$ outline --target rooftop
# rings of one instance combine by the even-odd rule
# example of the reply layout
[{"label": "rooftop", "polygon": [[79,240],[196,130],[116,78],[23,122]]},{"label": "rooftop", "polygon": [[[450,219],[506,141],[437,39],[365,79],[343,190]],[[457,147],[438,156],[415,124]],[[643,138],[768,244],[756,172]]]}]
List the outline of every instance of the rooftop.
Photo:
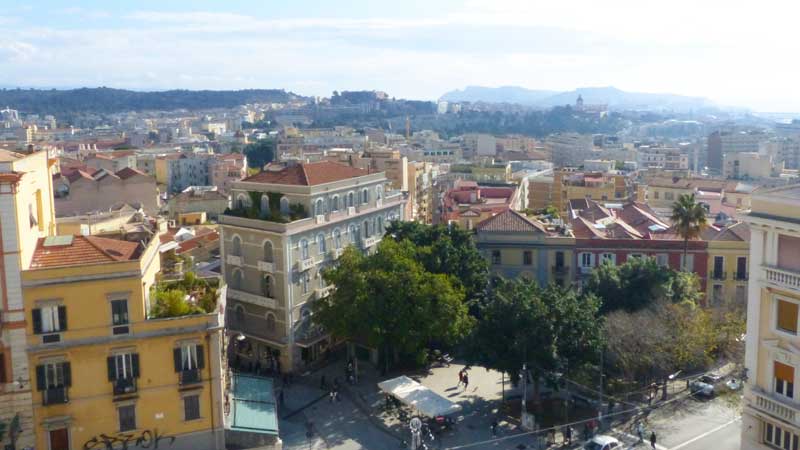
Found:
[{"label": "rooftop", "polygon": [[265,171],[259,173],[246,178],[242,181],[248,182],[283,185],[311,186],[329,183],[358,177],[368,175],[369,171],[330,161],[320,161],[311,163],[301,163],[277,169],[273,168],[269,168]]},{"label": "rooftop", "polygon": [[508,209],[503,212],[493,216],[479,223],[476,227],[477,231],[482,232],[525,232],[542,233],[546,232],[545,227],[540,222],[531,219],[511,209]]},{"label": "rooftop", "polygon": [[39,239],[31,261],[31,269],[52,268],[79,265],[100,264],[104,263],[137,260],[141,253],[141,245],[138,243],[94,236],[73,236],[56,236]]},{"label": "rooftop", "polygon": [[19,153],[10,151],[2,149],[0,149],[0,162],[12,162],[22,158],[26,155]]}]

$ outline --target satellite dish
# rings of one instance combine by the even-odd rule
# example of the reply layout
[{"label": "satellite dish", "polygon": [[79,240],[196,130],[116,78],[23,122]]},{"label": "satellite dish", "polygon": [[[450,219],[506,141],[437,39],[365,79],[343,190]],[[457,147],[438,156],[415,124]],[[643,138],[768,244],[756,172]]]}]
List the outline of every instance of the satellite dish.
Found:
[{"label": "satellite dish", "polygon": [[414,432],[420,431],[422,427],[422,421],[417,417],[413,417],[410,421],[409,425],[411,430]]}]

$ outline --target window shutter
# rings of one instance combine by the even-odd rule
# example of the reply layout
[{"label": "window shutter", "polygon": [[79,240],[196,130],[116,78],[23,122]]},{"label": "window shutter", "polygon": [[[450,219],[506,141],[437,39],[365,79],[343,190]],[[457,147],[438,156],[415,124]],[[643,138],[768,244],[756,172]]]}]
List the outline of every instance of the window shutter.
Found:
[{"label": "window shutter", "polygon": [[774,377],[785,382],[794,383],[794,368],[791,366],[777,362],[774,362]]},{"label": "window shutter", "polygon": [[112,356],[107,357],[108,380],[110,381],[114,381],[117,379],[116,368],[116,357]]},{"label": "window shutter", "polygon": [[62,306],[64,305],[58,307],[58,311],[59,323],[60,328],[59,331],[64,331],[68,329],[67,325],[67,321],[66,306]]},{"label": "window shutter", "polygon": [[70,362],[64,362],[63,365],[64,380],[64,384],[67,388],[71,386],[71,367]]},{"label": "window shutter", "polygon": [[201,345],[197,345],[196,347],[197,359],[197,368],[199,369],[203,369],[204,367],[204,357],[203,346]]},{"label": "window shutter", "polygon": [[42,391],[46,389],[45,374],[45,365],[36,365],[36,386],[38,391]]},{"label": "window shutter", "polygon": [[41,309],[37,308],[32,310],[32,316],[33,330],[35,334],[42,334],[42,326]]},{"label": "window shutter", "polygon": [[139,357],[138,353],[134,353],[131,358],[132,362],[132,369],[133,377],[135,378],[139,378],[140,374],[139,369]]},{"label": "window shutter", "polygon": [[173,353],[175,372],[180,372],[182,368],[181,361],[181,347],[177,347],[173,349]]}]

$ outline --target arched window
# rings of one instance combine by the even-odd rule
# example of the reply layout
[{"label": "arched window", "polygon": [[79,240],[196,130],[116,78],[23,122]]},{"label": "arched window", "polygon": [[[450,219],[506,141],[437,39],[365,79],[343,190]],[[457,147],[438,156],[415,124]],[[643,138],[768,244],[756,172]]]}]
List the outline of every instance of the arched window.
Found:
[{"label": "arched window", "polygon": [[232,254],[235,256],[241,256],[242,252],[241,244],[241,240],[239,236],[234,236],[232,242]]},{"label": "arched window", "polygon": [[324,203],[322,199],[317,199],[315,203],[315,215],[323,215],[324,213]]},{"label": "arched window", "polygon": [[276,320],[275,315],[271,313],[267,313],[266,316],[266,327],[267,331],[274,332],[276,328]]},{"label": "arched window", "polygon": [[262,284],[261,288],[263,296],[270,298],[274,298],[274,291],[275,285],[273,277],[270,275],[266,275],[262,277]]},{"label": "arched window", "polygon": [[264,194],[261,196],[260,205],[260,211],[262,215],[266,217],[269,216],[270,210],[269,202],[269,198],[268,195]]},{"label": "arched window", "polygon": [[234,312],[235,318],[237,322],[241,323],[244,321],[245,315],[245,311],[243,306],[238,304],[234,307]]},{"label": "arched window", "polygon": [[339,209],[339,197],[338,195],[334,195],[331,200],[331,212],[337,212]]},{"label": "arched window", "polygon": [[354,206],[354,194],[352,191],[347,194],[347,206],[350,207]]},{"label": "arched window", "polygon": [[289,214],[290,210],[289,199],[286,197],[282,197],[280,200],[280,212],[285,215]]},{"label": "arched window", "polygon": [[244,194],[238,194],[237,197],[236,201],[236,205],[235,205],[237,209],[242,209],[246,208],[247,204],[246,198]]},{"label": "arched window", "polygon": [[334,246],[337,249],[343,248],[342,247],[341,233],[340,229],[336,228],[333,232],[333,236]]},{"label": "arched window", "polygon": [[348,226],[348,233],[350,242],[355,242],[358,236],[357,237],[357,233],[356,226],[352,224]]},{"label": "arched window", "polygon": [[233,288],[239,290],[242,288],[243,278],[243,274],[241,270],[237,268],[233,270],[231,284]]},{"label": "arched window", "polygon": [[376,219],[376,227],[375,229],[376,233],[382,234],[385,231],[383,217],[381,216],[377,216]]},{"label": "arched window", "polygon": [[305,260],[309,258],[309,245],[308,240],[304,239],[302,239],[300,244],[301,250],[301,257],[304,261]]},{"label": "arched window", "polygon": [[383,188],[381,185],[377,185],[375,191],[376,189],[376,199],[381,201],[383,193]]},{"label": "arched window", "polygon": [[317,235],[316,240],[317,245],[318,249],[318,254],[322,255],[326,252],[325,238],[324,234],[321,233]]},{"label": "arched window", "polygon": [[364,220],[363,225],[363,230],[362,228],[363,236],[364,238],[368,238],[370,236],[369,227],[369,222],[368,220]]},{"label": "arched window", "polygon": [[320,267],[317,274],[318,282],[318,287],[321,289],[325,287],[326,285],[325,280],[323,274],[323,267]]},{"label": "arched window", "polygon": [[309,288],[310,276],[308,272],[308,271],[301,273],[302,294],[306,294],[309,292]]},{"label": "arched window", "polygon": [[268,240],[264,242],[263,247],[263,261],[268,262],[273,262],[274,260],[273,251],[273,247],[272,242]]},{"label": "arched window", "polygon": [[362,191],[362,195],[361,202],[363,204],[365,204],[369,202],[369,190],[366,188],[365,187]]}]

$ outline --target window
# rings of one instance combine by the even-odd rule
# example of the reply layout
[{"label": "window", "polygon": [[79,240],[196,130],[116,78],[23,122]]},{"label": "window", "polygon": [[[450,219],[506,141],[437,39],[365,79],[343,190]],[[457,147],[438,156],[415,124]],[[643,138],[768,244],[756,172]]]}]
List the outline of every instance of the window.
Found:
[{"label": "window", "polygon": [[271,313],[267,313],[266,318],[266,327],[267,331],[274,332],[276,328],[276,320],[275,315]]},{"label": "window", "polygon": [[654,199],[657,200],[659,199],[659,191],[654,191],[653,194]]},{"label": "window", "polygon": [[354,206],[354,194],[353,192],[349,192],[347,195],[347,206],[350,207]]},{"label": "window", "polygon": [[324,203],[322,199],[317,199],[315,203],[315,209],[314,214],[317,215],[324,215]]},{"label": "window", "polygon": [[369,202],[369,190],[366,188],[365,187],[362,191],[361,202],[363,204],[365,204]]},{"label": "window", "polygon": [[376,187],[376,198],[377,200],[381,200],[382,199],[383,189],[380,185]]},{"label": "window", "polygon": [[492,250],[491,258],[492,262],[492,264],[498,265],[502,264],[501,254],[501,250]]},{"label": "window", "polygon": [[349,225],[348,227],[348,231],[350,242],[355,242],[357,238],[358,237],[357,232],[355,225]]},{"label": "window", "polygon": [[261,214],[265,217],[269,216],[270,210],[269,202],[269,198],[268,195],[264,194],[261,196],[260,203],[260,210]]},{"label": "window", "polygon": [[338,229],[334,229],[333,234],[334,248],[338,249],[342,248],[341,233],[341,231],[337,228]]},{"label": "window", "polygon": [[184,408],[184,420],[186,421],[198,419],[200,418],[200,410],[199,395],[188,395],[183,398]]},{"label": "window", "polygon": [[589,267],[593,266],[594,258],[594,254],[590,253],[581,253],[580,256],[580,263],[581,267]]},{"label": "window", "polygon": [[370,235],[370,230],[369,223],[366,219],[365,221],[364,219],[362,229],[364,238],[368,238]]},{"label": "window", "polygon": [[747,257],[737,257],[737,261],[736,278],[738,280],[748,280],[747,269]]},{"label": "window", "polygon": [[193,344],[185,344],[175,348],[173,352],[175,368],[176,372],[180,372],[193,371],[204,368],[204,358],[203,347],[202,345],[191,343]]},{"label": "window", "polygon": [[5,353],[1,352],[0,353],[0,384],[7,383],[10,377],[8,376],[7,372],[7,368],[5,358]]},{"label": "window", "polygon": [[125,325],[129,323],[128,313],[128,309],[127,300],[122,299],[120,300],[111,300],[112,320],[112,324],[116,326],[117,325]]},{"label": "window", "polygon": [[243,274],[241,270],[237,268],[233,270],[232,275],[232,280],[231,284],[234,289],[241,289],[242,287],[243,278]]},{"label": "window", "polygon": [[64,403],[68,401],[66,390],[71,384],[71,368],[69,362],[50,362],[36,366],[36,384],[37,390],[42,392],[43,398],[43,404],[47,405],[51,404]]},{"label": "window", "polygon": [[735,299],[738,305],[743,305],[746,301],[746,290],[745,286],[740,285],[735,287]]},{"label": "window", "polygon": [[717,305],[721,304],[723,300],[723,286],[720,284],[714,284],[712,290],[712,302]]},{"label": "window", "polygon": [[601,256],[600,262],[603,263],[608,263],[614,265],[616,262],[616,255],[613,253],[603,253],[599,256]]},{"label": "window", "polygon": [[800,437],[781,427],[766,422],[764,423],[763,436],[764,442],[779,449],[788,450],[797,450],[800,443]]},{"label": "window", "polygon": [[674,193],[672,192],[665,192],[664,197],[665,200],[674,200]]},{"label": "window", "polygon": [[781,331],[793,334],[797,334],[798,326],[798,304],[796,303],[779,299],[777,302],[777,321],[776,326]]},{"label": "window", "polygon": [[532,251],[523,251],[523,265],[532,265]]},{"label": "window", "polygon": [[308,272],[304,272],[301,274],[302,292],[304,294],[308,294],[309,290],[309,286],[310,278]]},{"label": "window", "polygon": [[565,260],[564,252],[560,251],[557,251],[555,257],[556,255],[556,267],[560,269],[564,267],[564,258]]},{"label": "window", "polygon": [[135,353],[125,353],[107,357],[108,375],[109,381],[138,378],[139,376],[139,355]]},{"label": "window", "polygon": [[241,256],[242,249],[241,248],[241,238],[238,236],[234,236],[232,242],[232,254],[235,256]]},{"label": "window", "polygon": [[325,237],[324,234],[320,233],[321,234],[318,234],[316,239],[318,254],[320,255],[324,255],[326,251]]},{"label": "window", "polygon": [[339,209],[339,197],[338,195],[334,195],[331,200],[331,211],[334,212],[338,211]]},{"label": "window", "polygon": [[289,200],[287,197],[282,197],[280,200],[280,210],[281,214],[286,215],[288,215],[290,211]]},{"label": "window", "polygon": [[719,280],[724,279],[724,256],[714,256],[713,267],[713,271],[712,278]]},{"label": "window", "polygon": [[137,429],[136,428],[135,405],[127,405],[118,407],[119,425],[119,431],[122,432],[133,430]]},{"label": "window", "polygon": [[67,330],[66,310],[66,306],[53,305],[49,305],[38,308],[32,310],[32,318],[34,333],[39,334],[53,333]]},{"label": "window", "polygon": [[774,372],[774,392],[781,395],[789,398],[793,398],[794,375],[794,367],[775,361],[773,366]]},{"label": "window", "polygon": [[376,219],[376,226],[375,230],[377,233],[382,234],[385,230],[383,218],[382,216],[378,216]]},{"label": "window", "polygon": [[686,259],[684,259],[684,255],[682,253],[681,256],[681,266],[682,270],[689,272],[693,272],[694,270],[694,255],[690,254],[686,255]]},{"label": "window", "polygon": [[266,262],[273,262],[273,246],[271,242],[272,241],[265,241],[263,245],[263,260]]},{"label": "window", "polygon": [[301,255],[301,260],[305,260],[309,258],[309,245],[308,240],[304,239],[300,241]]},{"label": "window", "polygon": [[236,202],[236,208],[239,209],[244,209],[246,206],[246,200],[244,195],[240,193],[237,197]]},{"label": "window", "polygon": [[270,298],[274,298],[274,281],[271,275],[265,275],[262,279],[262,294],[266,297]]},{"label": "window", "polygon": [[657,254],[655,255],[656,263],[661,267],[667,267],[669,264],[668,259],[668,255],[666,254]]}]

